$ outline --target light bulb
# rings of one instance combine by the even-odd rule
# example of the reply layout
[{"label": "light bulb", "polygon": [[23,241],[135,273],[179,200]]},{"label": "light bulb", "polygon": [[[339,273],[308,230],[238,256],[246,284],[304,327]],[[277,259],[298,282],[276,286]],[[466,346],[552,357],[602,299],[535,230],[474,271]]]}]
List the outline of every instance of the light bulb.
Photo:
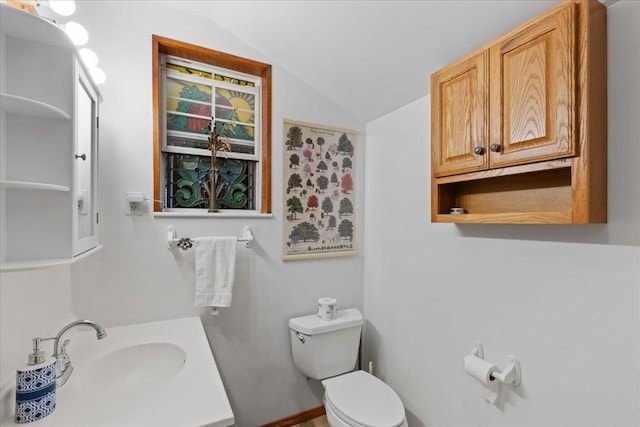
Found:
[{"label": "light bulb", "polygon": [[83,62],[86,66],[88,68],[93,68],[97,66],[98,64],[98,57],[95,52],[88,48],[81,48],[79,51],[80,56]]},{"label": "light bulb", "polygon": [[69,16],[73,14],[75,10],[76,5],[74,0],[49,0],[49,5],[52,10],[56,13],[62,16]]},{"label": "light bulb", "polygon": [[98,85],[103,84],[106,80],[106,75],[103,70],[97,67],[94,67],[89,70],[89,72],[94,82]]},{"label": "light bulb", "polygon": [[72,41],[76,46],[82,46],[88,42],[88,34],[86,30],[82,25],[72,21],[73,22],[68,22],[65,26],[65,31]]}]

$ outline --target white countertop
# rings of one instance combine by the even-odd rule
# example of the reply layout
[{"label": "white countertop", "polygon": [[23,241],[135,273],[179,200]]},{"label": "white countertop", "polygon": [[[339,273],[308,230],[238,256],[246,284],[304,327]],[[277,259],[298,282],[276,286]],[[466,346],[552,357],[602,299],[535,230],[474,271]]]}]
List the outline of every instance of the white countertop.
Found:
[{"label": "white countertop", "polygon": [[[109,426],[128,427],[152,426],[156,427],[199,426],[224,427],[234,424],[234,416],[201,322],[198,317],[106,328],[107,336],[98,342],[94,330],[86,327],[78,327],[71,330],[63,337],[72,339],[68,349],[74,370],[67,383],[56,390],[56,408],[54,412],[40,420],[27,424],[36,427],[105,427]],[[184,365],[179,371],[151,389],[144,390],[126,389],[126,384],[118,384],[116,388],[125,389],[125,393],[116,396],[109,394],[91,396],[79,389],[80,379],[74,383],[74,379],[82,378],[84,368],[104,355],[119,349],[153,343],[173,344],[183,349],[186,354]],[[4,389],[0,400],[2,412],[1,426],[26,426],[14,422],[15,388]],[[165,348],[159,345],[148,348]],[[135,373],[135,365],[130,370]]]}]

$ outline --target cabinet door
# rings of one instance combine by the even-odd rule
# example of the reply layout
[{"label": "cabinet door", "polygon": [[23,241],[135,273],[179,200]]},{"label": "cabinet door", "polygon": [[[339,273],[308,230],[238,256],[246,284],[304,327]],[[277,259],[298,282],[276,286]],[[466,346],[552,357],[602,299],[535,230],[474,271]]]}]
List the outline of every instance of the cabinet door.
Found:
[{"label": "cabinet door", "polygon": [[490,47],[491,89],[491,130],[490,163],[492,168],[572,156],[576,155],[575,130],[575,97],[576,15],[574,3],[568,3],[562,7],[533,21],[523,29],[507,36]]},{"label": "cabinet door", "polygon": [[488,77],[488,51],[484,50],[439,71],[433,74],[431,82],[432,134],[432,167],[436,176],[441,176],[480,170],[488,168],[487,146],[488,142]]},{"label": "cabinet door", "polygon": [[76,68],[76,84],[75,117],[76,121],[75,138],[74,198],[75,208],[73,212],[74,224],[74,256],[93,248],[98,245],[97,220],[97,173],[98,161],[97,157],[98,131],[97,124],[98,110],[98,95],[92,83],[78,62]]}]

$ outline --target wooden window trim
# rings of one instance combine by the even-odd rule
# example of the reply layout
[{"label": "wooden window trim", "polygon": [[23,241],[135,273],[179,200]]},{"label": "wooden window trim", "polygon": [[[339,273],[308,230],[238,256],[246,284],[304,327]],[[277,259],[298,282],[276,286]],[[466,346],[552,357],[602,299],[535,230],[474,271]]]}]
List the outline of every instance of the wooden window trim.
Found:
[{"label": "wooden window trim", "polygon": [[225,68],[257,76],[262,77],[261,94],[261,136],[261,159],[260,163],[261,173],[260,190],[261,188],[260,213],[271,213],[271,102],[271,65],[218,51],[155,35],[152,35],[152,63],[153,119],[154,211],[159,213],[162,209],[161,205],[162,195],[160,190],[162,181],[161,172],[161,135],[159,110],[160,104],[159,75],[161,54],[166,54],[188,59],[218,67]]}]

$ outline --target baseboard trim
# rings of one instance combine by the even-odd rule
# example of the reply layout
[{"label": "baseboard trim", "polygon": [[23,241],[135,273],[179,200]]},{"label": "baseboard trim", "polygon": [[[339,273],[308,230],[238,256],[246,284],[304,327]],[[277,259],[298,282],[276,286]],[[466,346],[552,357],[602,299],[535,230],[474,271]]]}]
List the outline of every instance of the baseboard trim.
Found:
[{"label": "baseboard trim", "polygon": [[260,427],[290,427],[303,422],[308,421],[325,414],[325,410],[324,406],[320,406],[288,417],[259,426]]}]

